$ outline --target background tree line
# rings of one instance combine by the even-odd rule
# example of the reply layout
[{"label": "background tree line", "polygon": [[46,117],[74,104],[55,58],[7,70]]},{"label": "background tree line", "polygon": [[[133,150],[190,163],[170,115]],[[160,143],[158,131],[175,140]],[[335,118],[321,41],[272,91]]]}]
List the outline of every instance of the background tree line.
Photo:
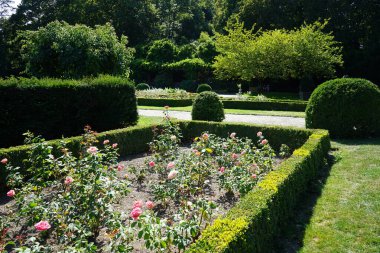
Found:
[{"label": "background tree line", "polygon": [[[34,31],[56,20],[65,22],[71,25],[81,24],[93,27],[110,23],[117,37],[128,36],[128,47],[135,47],[135,60],[131,67],[138,71],[154,70],[155,76],[151,79],[161,78],[165,79],[163,70],[156,64],[155,55],[161,56],[160,48],[170,55],[164,55],[168,59],[165,68],[177,73],[190,68],[194,70],[201,66],[206,66],[203,72],[207,72],[215,55],[214,35],[217,33],[226,34],[226,24],[234,24],[236,19],[243,23],[245,28],[249,29],[256,23],[254,30],[292,29],[301,27],[305,23],[309,24],[328,19],[328,24],[322,29],[327,33],[331,32],[335,39],[342,44],[344,66],[338,69],[338,75],[346,75],[367,78],[375,82],[380,82],[380,73],[376,70],[380,64],[380,26],[378,22],[380,18],[380,2],[376,0],[323,0],[319,1],[297,0],[138,0],[99,0],[95,1],[85,0],[48,0],[44,1],[30,0],[23,0],[14,14],[7,18],[3,16],[0,20],[0,76],[20,75],[25,72],[26,64],[22,54],[22,49],[26,40],[20,35],[24,31]],[[7,4],[10,0],[1,0],[2,8]],[[195,73],[201,77],[206,73]],[[140,73],[135,73],[137,79]],[[187,62],[177,63],[188,59]],[[191,65],[189,61],[195,64]]]}]

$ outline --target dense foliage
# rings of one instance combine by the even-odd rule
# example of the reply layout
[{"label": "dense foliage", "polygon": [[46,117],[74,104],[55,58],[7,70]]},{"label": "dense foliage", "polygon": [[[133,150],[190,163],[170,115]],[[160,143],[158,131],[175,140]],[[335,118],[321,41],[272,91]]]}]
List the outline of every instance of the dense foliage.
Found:
[{"label": "dense foliage", "polygon": [[341,49],[334,40],[334,36],[321,32],[327,23],[322,24],[317,22],[312,25],[305,25],[298,29],[288,31],[286,30],[275,30],[254,32],[251,30],[245,30],[242,23],[237,23],[231,28],[227,30],[228,35],[217,35],[216,46],[219,53],[214,64],[216,75],[221,78],[230,79],[237,78],[248,81],[256,79],[260,80],[271,79],[287,79],[291,78],[300,79],[309,76],[316,78],[324,78],[334,76],[336,67],[342,65],[342,58],[340,54]]},{"label": "dense foliage", "polygon": [[136,85],[136,90],[149,90],[150,88],[150,86],[148,84],[144,83],[140,83]]},{"label": "dense foliage", "polygon": [[108,24],[104,26],[98,26],[94,29],[83,25],[70,26],[69,24],[62,22],[52,22],[45,27],[41,28],[36,31],[31,31],[25,32],[22,36],[22,58],[25,63],[25,73],[38,77],[53,77],[76,78],[101,74],[107,74],[129,76],[129,65],[133,56],[133,50],[126,48],[127,39],[124,35],[120,41],[117,37],[113,28]]},{"label": "dense foliage", "polygon": [[84,126],[88,124],[101,131],[119,128],[128,125],[134,125],[137,121],[137,109],[134,85],[127,79],[108,76],[102,76],[94,79],[72,80],[50,79],[19,79],[13,78],[0,81],[0,135],[2,147],[22,143],[22,134],[28,130],[32,131],[37,134],[42,134],[47,138],[78,135],[82,130]]},{"label": "dense foliage", "polygon": [[224,112],[223,104],[216,93],[210,91],[206,91],[201,93],[200,93],[196,98],[193,103],[192,114],[192,119],[195,120],[214,121],[219,122],[223,121],[225,117]]},{"label": "dense foliage", "polygon": [[212,91],[212,89],[210,85],[206,84],[200,84],[197,89],[197,93],[200,93],[206,91]]},{"label": "dense foliage", "polygon": [[342,78],[328,81],[319,86],[313,93],[309,101],[306,111],[306,124],[308,128],[317,128],[328,129],[333,137],[352,137],[380,135],[380,89],[368,80],[348,78]]}]

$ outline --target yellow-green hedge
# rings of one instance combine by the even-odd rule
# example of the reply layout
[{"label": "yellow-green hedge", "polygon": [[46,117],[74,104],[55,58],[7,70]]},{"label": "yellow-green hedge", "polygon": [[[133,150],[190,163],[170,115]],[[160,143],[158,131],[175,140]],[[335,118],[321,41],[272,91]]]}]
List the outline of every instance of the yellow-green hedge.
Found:
[{"label": "yellow-green hedge", "polygon": [[278,234],[281,227],[291,215],[300,196],[306,189],[309,182],[316,177],[318,169],[322,167],[325,158],[330,148],[330,141],[328,132],[324,130],[314,130],[303,146],[293,152],[292,156],[281,164],[279,169],[268,174],[262,182],[242,199],[222,218],[216,220],[213,225],[204,230],[201,236],[187,251],[187,253],[221,253],[232,252],[236,253],[241,252],[270,252],[273,238]]}]

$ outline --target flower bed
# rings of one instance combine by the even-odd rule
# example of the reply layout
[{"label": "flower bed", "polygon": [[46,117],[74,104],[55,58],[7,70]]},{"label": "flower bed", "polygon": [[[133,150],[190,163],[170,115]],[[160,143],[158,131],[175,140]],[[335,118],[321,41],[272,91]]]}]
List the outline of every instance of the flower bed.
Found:
[{"label": "flower bed", "polygon": [[[206,135],[202,135],[194,142],[190,156],[178,157],[179,152],[173,146],[180,137],[175,133],[175,128],[157,138],[150,145],[155,154],[159,154],[154,159],[145,163],[146,168],[145,172],[152,172],[152,168],[154,167],[158,177],[165,178],[164,184],[157,183],[155,189],[158,203],[165,206],[165,199],[170,199],[174,196],[180,198],[174,203],[168,203],[168,206],[179,208],[179,212],[182,216],[180,220],[189,220],[190,223],[177,222],[177,228],[164,230],[170,232],[172,236],[180,230],[182,226],[187,226],[189,233],[192,228],[196,236],[201,228],[211,221],[208,214],[213,211],[213,206],[210,201],[203,202],[196,199],[190,200],[192,208],[190,213],[190,206],[182,204],[188,202],[181,199],[191,189],[199,190],[201,187],[196,185],[177,191],[172,189],[179,189],[175,182],[181,182],[181,186],[185,182],[190,185],[198,183],[200,177],[204,184],[208,175],[202,175],[202,171],[196,173],[201,176],[196,180],[180,171],[185,167],[189,167],[193,162],[204,158],[203,171],[210,171],[204,168],[218,168],[215,179],[220,182],[220,186],[224,187],[233,191],[239,195],[246,195],[234,208],[229,211],[225,219],[215,221],[214,225],[210,226],[203,232],[201,237],[189,250],[195,252],[218,252],[219,250],[228,250],[229,248],[238,249],[242,252],[251,251],[248,245],[241,244],[240,240],[251,235],[250,225],[254,224],[256,230],[260,225],[264,229],[272,228],[262,235],[254,236],[254,249],[261,245],[276,232],[274,228],[279,224],[279,220],[283,218],[278,216],[272,217],[273,222],[268,223],[261,220],[257,220],[257,214],[261,207],[265,207],[262,212],[273,215],[283,213],[285,218],[287,213],[297,199],[297,193],[300,188],[305,187],[306,182],[313,177],[313,173],[304,173],[307,172],[314,172],[320,164],[320,160],[325,154],[328,143],[328,136],[324,130],[317,133],[313,131],[288,128],[262,127],[249,125],[231,124],[224,124],[201,122],[179,122],[184,135],[184,139],[189,139],[199,135],[205,131],[210,132]],[[256,138],[257,129],[264,129],[264,133],[269,133],[265,136],[270,140],[276,136],[283,140],[292,140],[290,149],[299,148],[306,139],[308,140],[301,149],[296,150],[293,156],[287,161],[277,170],[272,172],[266,177],[263,176],[271,170],[270,165],[263,173],[254,171],[254,168],[244,170],[250,172],[245,175],[248,181],[242,180],[247,183],[237,184],[237,178],[242,176],[242,171],[238,169],[234,173],[230,174],[225,172],[235,170],[230,167],[222,169],[220,162],[230,164],[236,162],[234,159],[239,159],[242,167],[247,168],[247,164],[252,164],[252,160],[248,159],[240,160],[241,158],[246,156],[259,161],[261,156],[266,161],[270,161],[270,155],[259,156],[255,152],[246,154],[241,149],[249,143],[231,135],[228,139],[220,141],[222,139],[212,134],[214,133],[220,136],[225,136],[232,133],[231,129],[235,129],[239,136],[246,136]],[[173,247],[167,244],[174,244],[174,240],[168,241],[162,240],[157,242],[154,238],[160,238],[157,234],[166,226],[162,219],[156,218],[150,208],[153,203],[146,203],[146,207],[141,208],[141,201],[134,206],[131,205],[127,208],[133,208],[134,212],[129,213],[132,218],[127,218],[130,222],[127,230],[124,231],[119,223],[114,223],[107,227],[112,230],[107,231],[107,235],[112,235],[116,244],[107,244],[110,245],[121,245],[120,241],[116,242],[118,240],[124,240],[122,244],[125,245],[131,239],[124,234],[120,237],[122,229],[126,234],[130,233],[129,228],[135,226],[138,231],[137,235],[154,244],[149,244],[148,247],[159,247],[168,248]],[[106,136],[112,138],[111,143],[117,139],[116,136],[122,141],[123,145],[119,143],[119,147],[125,146],[120,154],[126,155],[128,148],[133,146],[138,138],[134,138],[133,131],[140,131],[140,137],[147,133],[152,140],[152,133],[148,134],[151,130],[150,128],[141,129],[137,129],[126,131],[120,130],[116,133],[111,131],[106,134],[100,134],[98,137],[113,153],[113,147],[108,143],[104,142]],[[77,148],[76,152],[84,151],[89,160],[97,156],[92,156],[98,152],[101,154],[106,153],[101,149],[78,149],[80,140],[75,139],[68,143]],[[227,143],[227,149],[231,151],[228,155],[219,155],[218,164],[213,164],[206,158],[214,153],[223,152],[220,143]],[[260,199],[265,202],[255,201],[253,205],[252,202],[246,202],[256,190],[249,191],[260,177],[259,187],[254,187],[258,192],[262,188],[268,191],[260,192]],[[111,181],[106,188],[112,191],[113,187],[122,186],[119,184],[112,184],[113,172],[123,168],[116,167],[110,172],[103,172]],[[176,246],[189,244],[193,239],[186,238],[177,235]],[[232,237],[227,236],[223,237],[223,240],[214,234],[215,226],[221,230],[221,235],[232,235]],[[15,154],[15,149],[12,153],[6,152],[0,153],[2,158],[5,154],[9,161],[13,162],[13,158],[11,154]],[[294,173],[297,177],[292,176],[289,184],[284,184],[281,180]],[[66,181],[70,184],[71,179],[66,177],[62,179],[60,185],[65,187]],[[273,201],[273,206],[267,206],[266,197],[270,196]],[[283,196],[283,189],[292,193],[288,199]],[[113,213],[108,211],[103,216],[116,218]],[[140,148],[139,152],[146,150],[147,146],[142,145],[134,151]],[[264,149],[267,144],[263,138],[260,142]],[[278,140],[275,144],[277,151],[280,146],[281,140]],[[141,170],[135,170],[137,179],[141,173]],[[240,243],[241,248],[234,248],[234,243]],[[24,152],[30,150],[30,146],[23,147]],[[314,157],[319,147],[320,157]],[[228,180],[223,180],[223,175],[230,175]],[[75,179],[79,180],[74,176],[73,188],[77,183]],[[26,174],[32,171],[24,171],[20,174]],[[133,217],[141,217],[134,222]],[[115,252],[127,252],[128,248],[123,251],[112,251]],[[258,167],[266,168],[263,163]],[[231,231],[226,231],[227,226],[231,228]],[[234,164],[232,168],[238,168],[239,166]],[[271,192],[278,186],[279,190]],[[199,219],[203,219],[200,226]],[[314,160],[309,160],[311,155]],[[250,235],[245,235],[248,230]],[[278,194],[284,198],[278,198]],[[113,155],[108,157],[112,160]],[[208,144],[212,146],[210,153],[210,148]],[[230,146],[229,143],[236,143]],[[251,219],[258,223],[251,222]],[[222,229],[219,224],[223,224]],[[56,229],[56,224],[52,226]],[[274,213],[271,213],[272,207]],[[89,247],[94,245],[88,244]],[[32,177],[29,173],[28,177]],[[102,195],[98,198],[102,199]],[[282,208],[285,204],[286,208]],[[39,225],[33,229],[37,229]],[[183,227],[181,231],[185,231]],[[87,252],[91,252],[88,248]],[[260,204],[258,207],[256,203]]]}]

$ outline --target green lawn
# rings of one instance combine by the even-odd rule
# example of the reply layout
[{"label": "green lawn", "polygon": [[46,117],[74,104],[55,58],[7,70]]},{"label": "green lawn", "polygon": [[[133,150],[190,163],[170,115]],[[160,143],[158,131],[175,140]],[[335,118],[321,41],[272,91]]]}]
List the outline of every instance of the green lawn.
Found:
[{"label": "green lawn", "polygon": [[294,220],[289,220],[289,225],[282,234],[286,239],[281,242],[281,246],[276,252],[326,253],[341,253],[345,252],[360,253],[380,253],[380,139],[373,140],[339,141],[333,142],[333,155],[337,161],[325,174],[320,181],[313,184],[313,189],[307,195],[296,212]]},{"label": "green lawn", "polygon": [[153,117],[143,116],[139,116],[139,120],[138,121],[137,126],[147,126],[156,124],[161,123],[162,123],[163,119],[163,117]]},{"label": "green lawn", "polygon": [[[225,109],[225,113],[232,114],[260,115],[269,116],[284,116],[297,117],[301,117],[301,118],[305,117],[305,113],[303,112],[282,111],[270,111],[254,110],[250,110],[230,109]],[[170,110],[175,111],[190,111],[192,110],[192,106],[187,106],[185,107],[171,107]],[[161,110],[163,110],[163,108],[161,107],[147,106],[138,106],[139,109]]]}]

